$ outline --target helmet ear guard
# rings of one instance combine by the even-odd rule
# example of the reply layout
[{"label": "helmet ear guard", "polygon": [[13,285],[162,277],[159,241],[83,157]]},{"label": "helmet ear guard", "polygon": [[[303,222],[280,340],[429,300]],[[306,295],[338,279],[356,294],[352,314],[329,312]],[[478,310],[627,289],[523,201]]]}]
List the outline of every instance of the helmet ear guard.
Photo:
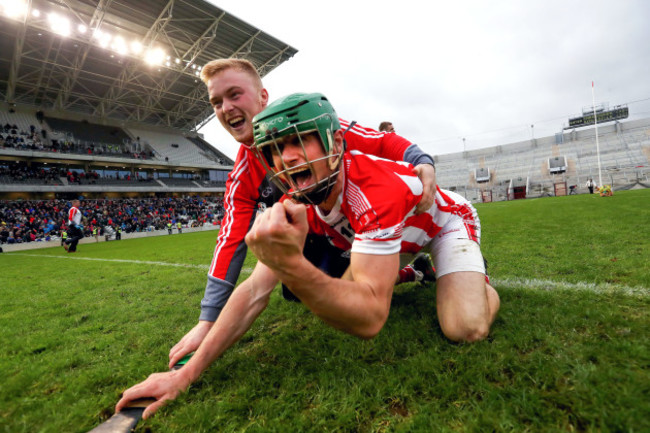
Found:
[{"label": "helmet ear guard", "polygon": [[[286,194],[304,203],[319,204],[326,198],[337,179],[344,146],[338,148],[335,144],[334,134],[341,128],[335,111],[325,96],[318,93],[309,94],[297,93],[280,99],[272,103],[264,110],[253,118],[254,143],[253,148],[255,155],[267,172],[271,180]],[[282,154],[283,144],[279,141],[282,137],[297,135],[306,162],[296,167],[287,167],[281,157],[277,168],[272,156]],[[305,166],[315,178],[313,163],[324,159],[332,173],[313,184],[300,188],[291,176],[291,172],[295,173]],[[323,148],[324,156],[313,160],[308,159],[302,136],[316,133]]]}]

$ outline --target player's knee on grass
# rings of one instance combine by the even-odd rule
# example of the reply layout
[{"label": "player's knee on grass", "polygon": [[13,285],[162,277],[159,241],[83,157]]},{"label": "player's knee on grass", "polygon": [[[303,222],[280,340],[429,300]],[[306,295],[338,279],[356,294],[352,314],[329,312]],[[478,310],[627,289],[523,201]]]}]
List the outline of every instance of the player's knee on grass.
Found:
[{"label": "player's knee on grass", "polygon": [[489,335],[489,326],[486,319],[486,321],[479,321],[475,323],[458,323],[458,321],[443,324],[441,320],[441,328],[445,337],[454,342],[467,342],[469,343],[484,340]]},{"label": "player's knee on grass", "polygon": [[488,335],[493,316],[490,311],[489,301],[486,292],[485,275],[479,272],[457,272],[441,276],[437,282],[437,309],[439,322],[444,335],[449,339],[456,342],[471,342],[483,340]]}]

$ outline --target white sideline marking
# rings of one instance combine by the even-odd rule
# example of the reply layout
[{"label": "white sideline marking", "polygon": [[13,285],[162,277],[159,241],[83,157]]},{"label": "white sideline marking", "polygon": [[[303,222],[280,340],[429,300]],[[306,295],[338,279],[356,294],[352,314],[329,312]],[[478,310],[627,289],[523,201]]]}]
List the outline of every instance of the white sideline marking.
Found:
[{"label": "white sideline marking", "polygon": [[650,289],[643,287],[632,287],[608,283],[587,283],[583,282],[577,283],[573,283],[558,281],[534,279],[516,278],[510,278],[502,279],[490,278],[492,285],[498,290],[500,288],[524,288],[551,291],[567,289],[572,290],[583,290],[598,293],[609,293],[614,292],[632,295],[648,296],[650,293]]},{"label": "white sideline marking", "polygon": [[53,255],[28,254],[20,253],[10,253],[12,255],[47,258],[69,259],[74,260],[100,261],[140,264],[152,265],[167,266],[177,267],[194,268],[207,270],[210,265],[202,265],[186,264],[151,261],[130,260],[120,259],[93,258],[87,257],[77,257]]},{"label": "white sideline marking", "polygon": [[[500,288],[524,288],[549,291],[566,289],[573,290],[583,290],[596,293],[616,292],[631,295],[637,295],[646,296],[650,295],[650,289],[643,287],[631,287],[608,283],[571,283],[559,281],[518,278],[508,278],[502,279],[490,278],[492,284],[497,290]],[[98,261],[128,263],[177,267],[192,268],[205,270],[209,269],[209,265],[200,265],[151,261],[78,257],[54,255],[28,254],[22,253],[9,253],[12,255],[34,257],[66,259],[77,260]],[[242,272],[252,272],[252,268],[247,267],[243,267]]]}]

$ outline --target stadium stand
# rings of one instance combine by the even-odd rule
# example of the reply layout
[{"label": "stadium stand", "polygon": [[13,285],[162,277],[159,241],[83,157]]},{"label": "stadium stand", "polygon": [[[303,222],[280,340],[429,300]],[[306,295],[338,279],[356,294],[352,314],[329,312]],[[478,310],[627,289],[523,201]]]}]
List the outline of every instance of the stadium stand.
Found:
[{"label": "stadium stand", "polygon": [[199,136],[198,135],[194,137],[191,136],[185,137],[197,146],[205,157],[214,161],[221,165],[234,165],[234,161],[233,161],[224,154],[215,148],[211,147],[209,143]]},{"label": "stadium stand", "polygon": [[[209,199],[197,197],[185,198],[149,198],[102,200],[85,200],[81,202],[82,222],[85,237],[91,237],[94,227],[98,227],[100,237],[113,236],[117,229],[127,234],[166,229],[167,222],[180,223],[185,227],[213,226],[218,224],[223,214],[223,203],[221,198]],[[21,244],[25,243],[55,241],[59,240],[67,224],[67,214],[70,204],[64,200],[35,200],[31,201],[18,201],[0,202],[0,244]]]},{"label": "stadium stand", "polygon": [[[587,127],[580,130],[572,130],[559,135],[463,152],[436,156],[437,181],[441,187],[456,191],[473,201],[489,200],[494,201],[515,198],[514,190],[520,184],[525,185],[525,194],[517,194],[518,197],[537,197],[568,194],[571,186],[576,186],[577,191],[586,192],[584,186],[589,177],[598,180],[598,157],[596,149],[595,127]],[[598,132],[602,181],[617,190],[650,186],[650,118],[599,125]],[[476,172],[489,169],[490,176],[488,182],[476,182]],[[560,170],[553,168],[554,161],[564,161],[564,168]]]},{"label": "stadium stand", "polygon": [[201,149],[192,141],[179,134],[169,133],[132,128],[128,130],[140,142],[144,144],[145,148],[150,148],[153,153],[153,158],[176,164],[215,166],[215,161],[219,159],[217,155],[207,158],[205,149]]},{"label": "stadium stand", "polygon": [[65,131],[65,133],[72,135],[75,139],[89,144],[98,143],[121,146],[126,141],[130,141],[130,138],[121,128],[91,123],[87,121],[79,121],[46,117],[45,122],[49,125],[51,130],[56,131]]}]

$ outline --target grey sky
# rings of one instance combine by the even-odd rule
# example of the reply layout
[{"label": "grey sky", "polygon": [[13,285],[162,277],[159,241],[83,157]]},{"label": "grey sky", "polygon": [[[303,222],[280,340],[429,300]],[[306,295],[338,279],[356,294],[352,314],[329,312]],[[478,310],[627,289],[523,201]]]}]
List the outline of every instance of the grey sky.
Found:
[{"label": "grey sky", "polygon": [[[650,117],[650,2],[642,0],[590,1],[555,0],[493,1],[466,0],[445,2],[414,0],[339,1],[318,2],[291,0],[212,0],[216,5],[298,49],[298,54],[265,77],[264,82],[272,100],[293,92],[321,92],[329,97],[341,117],[375,129],[382,120],[391,120],[397,131],[432,155],[462,151],[465,137],[467,150],[550,135],[560,131],[570,118],[592,103],[591,82],[595,82],[596,103],[628,104],[631,118]],[[201,130],[209,141],[234,159],[238,146],[215,120]]]}]

